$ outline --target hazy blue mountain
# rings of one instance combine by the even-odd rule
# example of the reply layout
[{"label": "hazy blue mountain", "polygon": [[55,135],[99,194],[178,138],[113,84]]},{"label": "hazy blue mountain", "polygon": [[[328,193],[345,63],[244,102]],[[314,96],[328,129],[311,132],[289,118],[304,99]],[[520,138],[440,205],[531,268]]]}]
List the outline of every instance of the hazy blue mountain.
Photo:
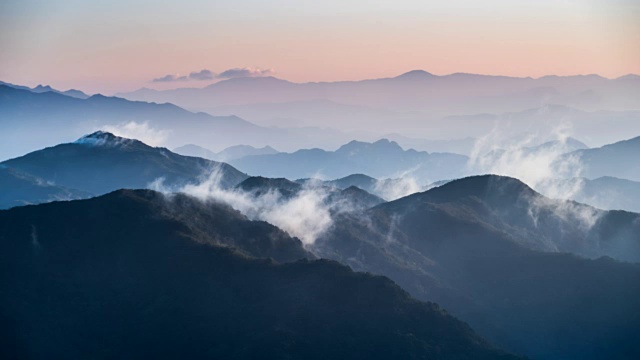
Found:
[{"label": "hazy blue mountain", "polygon": [[571,157],[578,158],[582,166],[583,170],[582,176],[592,179],[609,176],[637,181],[640,181],[640,166],[638,166],[638,154],[640,154],[640,137],[636,137],[631,139],[614,143],[597,148],[579,150],[567,155],[567,157]]},{"label": "hazy blue mountain", "polygon": [[165,148],[151,147],[137,140],[122,138],[107,132],[99,131],[80,138],[76,142],[63,144],[33,152],[23,156],[5,161],[0,164],[13,168],[56,184],[97,194],[101,194],[123,188],[147,188],[155,181],[160,181],[167,187],[179,187],[189,183],[196,183],[215,169],[222,171],[221,187],[233,187],[248,177],[228,164],[216,162],[200,158],[178,155]]},{"label": "hazy blue mountain", "polygon": [[420,191],[423,187],[416,183],[403,178],[389,179],[378,179],[362,174],[353,174],[345,177],[333,180],[327,180],[313,179],[309,178],[296,180],[296,182],[303,184],[321,184],[325,186],[341,189],[346,189],[352,187],[357,187],[386,200],[392,200]]},{"label": "hazy blue mountain", "polygon": [[625,210],[640,213],[640,182],[606,176],[598,178],[592,180],[584,178],[558,179],[550,179],[540,184],[540,188],[554,188],[556,193],[563,194],[569,194],[571,199],[583,203],[602,209],[609,210]]},{"label": "hazy blue mountain", "polygon": [[[448,359],[510,359],[514,357],[494,349],[467,326],[449,315],[435,304],[416,301],[387,278],[352,272],[348,267],[326,260],[310,261],[300,242],[265,222],[251,222],[232,209],[215,203],[202,203],[181,194],[169,199],[156,192],[122,190],[94,199],[29,206],[0,212],[0,262],[4,276],[0,276],[0,342],[4,355],[10,358],[84,358],[99,355],[106,358],[137,357],[173,357],[237,359],[330,358],[371,359],[409,358]],[[299,257],[305,260],[289,263],[275,262],[264,257],[274,257],[285,261]]]},{"label": "hazy blue mountain", "polygon": [[360,173],[379,178],[391,178],[403,175],[410,175],[424,182],[446,178],[460,177],[464,174],[467,157],[458,154],[418,152],[412,149],[404,150],[397,143],[384,139],[371,143],[353,141],[344,145],[335,151],[327,151],[319,149],[306,149],[297,151],[293,153],[282,153],[271,155],[249,156],[229,162],[241,170],[254,174],[270,177],[283,177],[294,179],[323,176],[330,178],[339,178],[355,173]]},{"label": "hazy blue mountain", "polygon": [[[146,89],[118,95],[129,99],[160,102],[170,102],[194,111],[205,111],[215,115],[241,114],[261,125],[331,127],[343,130],[375,129],[379,134],[398,133],[417,138],[435,138],[444,140],[483,136],[498,126],[516,133],[541,130],[546,131],[561,124],[570,124],[576,136],[595,145],[617,140],[625,135],[610,125],[623,123],[636,132],[640,132],[639,113],[640,82],[621,79],[608,79],[595,75],[558,77],[551,76],[534,79],[457,73],[439,76],[420,71],[413,71],[397,77],[371,80],[307,83],[295,83],[271,77],[229,79],[201,88],[189,88],[159,91]],[[547,109],[556,105],[562,108],[575,109],[561,114]],[[538,113],[535,120],[524,110]],[[428,151],[444,151],[440,149],[435,150],[422,148]]]},{"label": "hazy blue mountain", "polygon": [[59,186],[23,172],[0,165],[0,198],[0,209],[4,209],[23,205],[34,204],[53,201],[78,199],[90,197],[91,193]]},{"label": "hazy blue mountain", "polygon": [[442,76],[433,75],[421,70],[416,70],[391,78],[351,81],[308,83],[295,83],[271,77],[229,79],[201,88],[189,88],[160,91],[145,89],[119,95],[130,99],[137,100],[174,103],[189,108],[196,109],[247,104],[296,102],[324,100],[341,104],[404,111],[423,110],[445,112],[455,109],[460,113],[504,112],[536,107],[544,103],[552,103],[598,110],[604,108],[637,109],[637,96],[640,91],[640,84],[619,79],[607,79],[596,75],[559,77],[551,76],[536,79],[456,73]]},{"label": "hazy blue mountain", "polygon": [[286,129],[258,126],[236,116],[213,116],[203,113],[193,113],[171,104],[166,103],[162,104],[130,101],[120,98],[95,95],[83,100],[51,92],[39,93],[0,85],[0,121],[3,125],[3,130],[0,134],[0,141],[5,145],[0,151],[0,160],[14,157],[43,147],[58,144],[94,131],[107,129],[127,137],[143,137],[148,141],[172,148],[187,144],[194,144],[217,152],[240,143],[259,148],[272,144],[278,144],[278,148],[291,151],[306,146],[338,146],[348,140],[353,139],[355,135],[322,127]]},{"label": "hazy blue mountain", "polygon": [[[599,211],[580,204],[546,199],[515,179],[495,176],[477,176],[453,181],[434,189],[380,205],[361,213],[342,214],[335,219],[332,228],[314,243],[313,251],[316,255],[341,261],[356,270],[386,275],[420,299],[438,302],[469,323],[483,335],[501,346],[534,358],[548,359],[569,358],[591,359],[612,358],[631,359],[640,355],[640,347],[635,340],[640,333],[640,300],[636,295],[640,289],[640,237],[640,215],[621,211]],[[587,228],[582,227],[582,216],[596,213],[598,219]],[[601,255],[608,255],[636,263],[623,263]],[[574,255],[570,252],[593,258],[588,259]]]},{"label": "hazy blue mountain", "polygon": [[174,152],[182,155],[191,156],[202,157],[207,159],[226,162],[232,160],[248,156],[259,155],[269,155],[278,153],[278,151],[269,146],[265,146],[261,148],[257,148],[249,145],[237,145],[229,147],[217,153],[205,148],[192,144],[188,144],[174,149]]},{"label": "hazy blue mountain", "polygon": [[57,90],[47,85],[37,85],[36,87],[32,88],[25,86],[16,85],[0,81],[0,85],[5,85],[17,89],[28,90],[35,93],[52,92],[76,98],[85,99],[91,96],[79,90],[72,89],[64,91]]}]

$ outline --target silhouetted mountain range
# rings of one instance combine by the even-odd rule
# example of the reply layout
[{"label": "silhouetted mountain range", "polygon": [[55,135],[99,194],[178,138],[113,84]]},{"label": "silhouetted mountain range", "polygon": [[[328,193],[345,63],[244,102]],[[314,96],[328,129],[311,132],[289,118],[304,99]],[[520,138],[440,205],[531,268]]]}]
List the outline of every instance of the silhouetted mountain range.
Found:
[{"label": "silhouetted mountain range", "polygon": [[[607,255],[627,261],[640,261],[640,215],[621,211],[604,212],[576,203],[546,199],[516,179],[493,176],[478,176],[453,181],[431,190],[379,205],[362,213],[342,214],[335,219],[332,227],[315,242],[313,250],[316,255],[337,260],[359,270],[388,276],[420,299],[438,302],[466,321],[491,340],[515,352],[542,359],[573,358],[589,359],[612,358],[631,359],[640,355],[640,347],[634,339],[640,334],[640,300],[636,295],[640,290],[640,266],[598,257]],[[598,259],[583,259],[568,252]]]},{"label": "silhouetted mountain range", "polygon": [[75,142],[63,144],[33,152],[20,157],[5,161],[0,164],[15,169],[58,185],[98,194],[102,194],[122,188],[147,188],[154,182],[160,181],[163,185],[171,188],[200,182],[204,176],[214,170],[219,170],[222,174],[220,186],[232,187],[249,177],[227,164],[199,158],[183,156],[173,153],[167,149],[151,147],[137,140],[122,138],[107,132],[99,131],[83,137]]},{"label": "silhouetted mountain range", "polygon": [[250,156],[230,161],[232,165],[250,173],[270,177],[283,177],[294,179],[313,177],[320,175],[331,178],[337,178],[356,173],[362,173],[370,176],[384,178],[391,178],[403,175],[409,175],[427,182],[448,178],[462,177],[465,173],[466,156],[448,153],[435,153],[419,152],[412,149],[404,150],[395,142],[383,139],[372,143],[353,141],[332,152],[319,149],[305,149],[290,153]]},{"label": "silhouetted mountain range", "polygon": [[217,153],[205,148],[192,144],[188,144],[174,149],[173,151],[182,155],[200,157],[212,160],[225,162],[248,156],[259,155],[269,155],[278,153],[278,151],[269,146],[266,146],[261,148],[257,148],[247,145],[237,145],[229,147]]},{"label": "silhouetted mountain range", "polygon": [[388,279],[354,272],[334,262],[304,260],[286,264],[254,257],[272,257],[282,260],[313,257],[303,250],[300,242],[267,223],[250,221],[228,207],[213,203],[203,203],[182,195],[167,197],[156,192],[124,190],[92,199],[22,207],[0,212],[0,343],[7,358],[171,357],[243,359],[256,358],[272,359],[293,358],[317,359],[338,358],[363,359],[414,358],[443,359],[509,359],[513,357],[494,349],[463,323],[448,315],[435,304],[416,301]]},{"label": "silhouetted mountain range", "polygon": [[0,81],[0,85],[8,86],[16,89],[27,90],[36,93],[52,92],[76,98],[83,99],[90,97],[91,96],[79,90],[72,89],[64,91],[57,90],[47,85],[38,85],[34,88],[30,88],[25,86],[16,85]]},{"label": "silhouetted mountain range", "polygon": [[47,202],[59,200],[67,200],[85,198],[93,195],[88,192],[58,186],[41,179],[14,169],[8,168],[0,165],[0,195],[0,210],[17,206]]},{"label": "silhouetted mountain range", "polygon": [[583,176],[592,179],[605,176],[611,176],[636,181],[640,181],[640,166],[638,166],[638,154],[640,154],[640,137],[636,137],[628,140],[621,141],[598,148],[579,150],[566,155],[568,157],[572,156],[578,158],[583,168]]}]

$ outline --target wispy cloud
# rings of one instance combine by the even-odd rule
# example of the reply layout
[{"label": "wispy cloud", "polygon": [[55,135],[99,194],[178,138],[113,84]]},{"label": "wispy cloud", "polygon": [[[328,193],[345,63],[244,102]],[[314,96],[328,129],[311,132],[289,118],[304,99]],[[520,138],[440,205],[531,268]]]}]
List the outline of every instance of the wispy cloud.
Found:
[{"label": "wispy cloud", "polygon": [[234,68],[226,70],[219,74],[217,77],[222,79],[226,79],[244,77],[260,77],[273,75],[276,72],[272,69],[265,69],[257,68],[246,67],[242,68]]},{"label": "wispy cloud", "polygon": [[265,69],[254,67],[245,67],[241,68],[234,68],[228,69],[218,74],[207,69],[203,69],[199,71],[190,72],[189,75],[169,74],[153,79],[152,82],[172,82],[197,81],[205,81],[217,79],[225,79],[249,77],[260,77],[269,76],[275,74],[274,69]]}]

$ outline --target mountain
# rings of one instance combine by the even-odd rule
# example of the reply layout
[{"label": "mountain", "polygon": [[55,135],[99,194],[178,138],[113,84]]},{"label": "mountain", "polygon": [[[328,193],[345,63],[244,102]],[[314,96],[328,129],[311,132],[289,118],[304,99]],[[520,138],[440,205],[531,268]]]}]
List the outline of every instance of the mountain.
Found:
[{"label": "mountain", "polygon": [[[449,182],[433,189],[379,205],[363,212],[342,214],[334,219],[332,227],[316,241],[311,249],[318,256],[343,262],[355,270],[388,276],[419,299],[438,302],[478,330],[480,334],[502,347],[534,358],[545,359],[569,358],[592,359],[611,358],[632,359],[640,355],[640,347],[635,340],[640,333],[640,299],[636,296],[640,291],[640,237],[640,215],[619,211],[601,211],[576,203],[546,199],[516,179],[494,176],[476,176]],[[597,217],[593,223],[585,223],[594,213]]]},{"label": "mountain", "polygon": [[571,200],[591,205],[597,208],[608,210],[622,210],[640,213],[640,182],[622,179],[607,176],[598,178],[592,180],[584,178],[558,179],[549,179],[539,184],[538,187],[542,191],[553,188],[553,192],[559,194],[568,194]]},{"label": "mountain", "polygon": [[[640,82],[621,79],[608,79],[595,75],[558,77],[550,76],[536,79],[459,73],[440,76],[417,70],[396,77],[352,81],[296,83],[271,77],[230,79],[212,84],[203,88],[189,88],[160,91],[145,89],[117,95],[132,100],[174,103],[187,109],[219,115],[234,114],[244,116],[263,126],[287,126],[331,127],[346,131],[351,130],[374,129],[382,134],[399,133],[413,137],[448,139],[484,136],[496,126],[496,121],[450,121],[448,117],[471,116],[487,116],[498,120],[499,124],[517,132],[544,130],[558,126],[559,120],[575,128],[577,137],[596,145],[624,137],[621,130],[608,128],[612,118],[632,118],[629,129],[640,131],[637,99],[640,95]],[[535,109],[545,113],[546,106],[557,106],[578,110],[568,116],[556,116],[550,112],[539,116],[545,121],[532,122],[533,128],[527,123],[510,118],[509,114]],[[593,120],[597,120],[598,131],[588,132]],[[420,149],[430,151],[443,150]]]},{"label": "mountain", "polygon": [[358,210],[365,210],[385,202],[385,200],[358,187],[354,186],[350,186],[340,189],[326,185],[322,182],[307,181],[303,183],[295,182],[282,178],[249,177],[236,187],[243,191],[251,194],[255,197],[263,196],[273,193],[277,193],[281,200],[289,200],[298,196],[305,195],[306,192],[312,191],[320,196],[325,204],[333,214],[343,212],[350,212]]},{"label": "mountain", "polygon": [[565,156],[565,158],[570,158],[577,159],[582,166],[583,170],[582,175],[587,178],[593,179],[605,176],[611,176],[636,181],[640,181],[640,166],[637,166],[637,157],[640,152],[640,137],[636,137],[631,139],[614,143],[597,148],[579,150]]},{"label": "mountain", "polygon": [[184,185],[201,182],[202,177],[215,170],[221,171],[221,187],[232,187],[249,177],[229,165],[199,158],[178,155],[165,148],[151,147],[137,140],[122,138],[107,132],[99,131],[83,137],[72,143],[62,144],[30,153],[23,156],[5,161],[0,164],[32,175],[58,185],[98,194],[103,194],[120,188],[147,188],[155,182],[161,182],[163,186],[179,188]]},{"label": "mountain", "polygon": [[229,147],[217,153],[202,147],[192,144],[188,144],[177,148],[173,151],[182,155],[200,157],[213,160],[226,162],[248,156],[259,155],[269,155],[278,153],[278,151],[269,146],[258,148],[248,145],[237,145]]},{"label": "mountain", "polygon": [[57,90],[47,85],[43,86],[44,85],[38,85],[34,88],[30,88],[25,86],[16,85],[0,81],[0,85],[3,85],[17,89],[27,90],[35,93],[52,92],[72,97],[82,99],[86,99],[90,96],[79,90],[72,89],[64,91]]},{"label": "mountain", "polygon": [[236,116],[212,116],[208,114],[191,112],[174,105],[131,101],[120,98],[94,95],[86,99],[77,99],[52,92],[36,93],[26,90],[0,85],[0,121],[3,125],[3,130],[0,134],[0,140],[5,146],[0,149],[0,159],[5,159],[66,141],[71,137],[77,137],[99,130],[106,130],[127,137],[139,138],[155,145],[161,145],[172,148],[191,143],[217,152],[240,143],[259,148],[278,143],[278,148],[291,151],[306,146],[337,146],[359,134],[345,133],[324,127],[286,129],[259,126]]},{"label": "mountain", "polygon": [[[386,278],[352,272],[349,268],[327,260],[307,260],[313,257],[304,251],[299,241],[267,223],[249,221],[237,212],[220,204],[199,202],[182,194],[169,197],[147,190],[122,190],[93,199],[22,207],[0,212],[0,341],[4,355],[11,358],[170,357],[244,359],[257,358],[272,359],[295,358],[315,359],[338,358],[369,359],[407,358],[452,359],[511,359],[515,357],[494,349],[467,326],[449,315],[435,304],[416,301]],[[304,259],[294,262],[282,262],[296,258]]]},{"label": "mountain", "polygon": [[353,174],[345,177],[333,180],[308,179],[299,179],[295,181],[302,184],[321,184],[325,186],[341,189],[346,189],[352,187],[356,187],[386,200],[394,200],[399,198],[419,191],[422,187],[410,179],[405,178],[387,179],[378,179],[362,174]]},{"label": "mountain", "polygon": [[218,82],[202,88],[188,88],[160,91],[145,89],[117,95],[128,99],[161,102],[171,102],[187,108],[199,108],[264,103],[279,103],[316,100],[320,99],[350,105],[405,111],[427,110],[441,112],[457,107],[459,113],[469,113],[517,111],[537,106],[542,103],[552,103],[570,106],[578,105],[586,109],[598,110],[604,108],[637,109],[634,95],[638,94],[640,85],[621,79],[608,79],[597,76],[542,77],[537,79],[457,73],[438,77],[422,70],[414,70],[396,77],[356,81],[296,83],[271,77],[251,78],[236,78]]},{"label": "mountain", "polygon": [[319,149],[309,149],[299,150],[293,153],[282,153],[270,155],[249,156],[229,162],[233,165],[250,173],[270,177],[283,177],[293,179],[313,177],[320,175],[331,178],[339,178],[355,173],[361,173],[375,177],[386,178],[407,175],[414,177],[424,182],[446,178],[453,178],[463,176],[467,160],[465,156],[447,153],[435,153],[419,152],[412,149],[404,150],[396,143],[385,139],[372,143],[353,141],[344,145],[335,151],[327,151]]},{"label": "mountain", "polygon": [[0,194],[0,209],[5,209],[17,206],[54,201],[78,199],[90,197],[91,193],[74,189],[67,188],[55,185],[44,180],[11,168],[0,166],[0,188],[4,190]]}]

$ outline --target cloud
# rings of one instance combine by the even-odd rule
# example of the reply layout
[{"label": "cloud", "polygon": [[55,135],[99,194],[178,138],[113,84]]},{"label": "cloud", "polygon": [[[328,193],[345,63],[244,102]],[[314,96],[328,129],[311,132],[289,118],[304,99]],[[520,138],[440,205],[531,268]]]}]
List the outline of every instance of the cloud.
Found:
[{"label": "cloud", "polygon": [[234,68],[226,70],[219,74],[217,77],[223,79],[237,78],[246,77],[260,77],[273,75],[276,72],[272,69],[265,69],[257,68],[246,67],[242,68]]},{"label": "cloud", "polygon": [[113,126],[114,125],[108,125],[104,126],[104,130],[118,136],[131,139],[137,139],[151,146],[161,146],[167,139],[170,131],[166,130],[157,130],[150,127],[148,122],[139,123],[134,121],[130,122],[124,123]]},{"label": "cloud", "polygon": [[203,69],[199,71],[193,71],[187,76],[181,76],[178,74],[168,74],[164,76],[152,79],[152,82],[170,82],[199,81],[204,81],[218,79],[226,79],[248,77],[260,77],[273,75],[276,72],[272,69],[265,69],[249,67],[242,68],[236,68],[228,69],[219,74],[217,74],[207,69]]},{"label": "cloud", "polygon": [[191,72],[189,75],[189,79],[192,80],[201,80],[199,81],[206,80],[211,80],[215,78],[216,74],[209,70],[205,69],[204,69],[197,72]]},{"label": "cloud", "polygon": [[185,81],[189,79],[185,76],[181,76],[170,74],[157,78],[153,78],[152,82],[168,82]]}]

